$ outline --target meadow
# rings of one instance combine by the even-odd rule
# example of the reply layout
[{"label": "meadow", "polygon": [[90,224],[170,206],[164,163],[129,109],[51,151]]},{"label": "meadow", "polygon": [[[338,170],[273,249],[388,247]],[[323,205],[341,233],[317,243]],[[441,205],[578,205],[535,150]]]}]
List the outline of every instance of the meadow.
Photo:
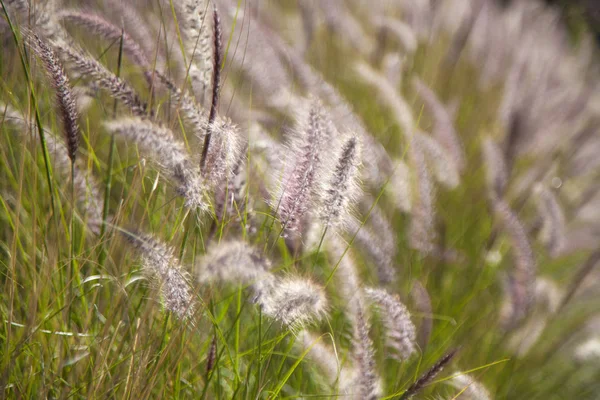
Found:
[{"label": "meadow", "polygon": [[600,198],[600,106],[598,44],[586,24],[566,21],[561,9],[537,0],[262,0],[0,0],[0,398],[347,399],[600,399]]}]

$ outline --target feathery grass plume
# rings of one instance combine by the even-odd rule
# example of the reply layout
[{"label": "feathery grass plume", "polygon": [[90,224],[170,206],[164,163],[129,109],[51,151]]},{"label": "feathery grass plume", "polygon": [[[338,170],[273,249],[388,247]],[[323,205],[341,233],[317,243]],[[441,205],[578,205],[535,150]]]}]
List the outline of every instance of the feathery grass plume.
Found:
[{"label": "feathery grass plume", "polygon": [[564,213],[556,197],[552,191],[541,184],[537,184],[534,188],[537,208],[543,224],[541,235],[541,239],[545,244],[551,256],[556,257],[560,254],[565,245],[566,231],[566,221]]},{"label": "feathery grass plume", "polygon": [[212,83],[212,97],[208,121],[207,132],[205,137],[201,160],[201,167],[204,167],[208,153],[210,150],[210,141],[213,129],[213,123],[216,117],[220,91],[220,77],[222,60],[221,35],[221,27],[220,20],[216,4],[213,4],[213,36],[214,40],[213,47],[213,60]]},{"label": "feathery grass plume", "polygon": [[397,159],[394,163],[393,171],[385,188],[396,208],[403,212],[410,213],[412,208],[411,172],[407,164],[401,160]]},{"label": "feathery grass plume", "polygon": [[277,212],[286,236],[290,233],[299,233],[303,222],[303,218],[309,209],[316,187],[317,174],[321,165],[322,152],[328,133],[321,103],[317,99],[313,99],[308,110],[308,115],[301,120],[300,126],[295,132],[286,157],[286,164],[280,187],[273,198],[272,206]]},{"label": "feathery grass plume", "polygon": [[215,335],[212,340],[210,345],[209,350],[206,361],[206,374],[208,375],[213,369],[215,365],[216,360],[217,344],[217,336]]},{"label": "feathery grass plume", "polygon": [[466,165],[464,150],[453,124],[452,116],[446,106],[442,103],[433,90],[432,90],[416,76],[412,82],[415,90],[427,107],[433,118],[434,122],[432,133],[436,140],[446,149],[456,168],[459,172],[463,171]]},{"label": "feathery grass plume", "polygon": [[56,16],[57,10],[60,6],[56,0],[48,0],[43,2],[35,3],[35,8],[31,7],[31,1],[20,0],[14,1],[6,1],[2,2],[7,6],[7,12],[14,11],[17,17],[24,22],[27,21],[28,28],[33,30],[47,41],[53,41],[63,46],[68,45],[69,41],[69,36],[60,24]]},{"label": "feathery grass plume", "polygon": [[183,46],[185,54],[187,71],[182,72],[191,79],[193,92],[197,100],[203,104],[206,92],[210,86],[212,77],[214,61],[213,58],[213,45],[214,35],[211,18],[209,17],[210,1],[206,0],[180,0],[172,3],[179,15],[178,20],[179,29],[183,38]]},{"label": "feathery grass plume", "polygon": [[121,24],[127,27],[129,34],[136,39],[136,43],[141,46],[146,57],[151,60],[156,58],[156,65],[159,70],[163,70],[164,64],[164,50],[160,47],[157,48],[156,33],[151,29],[151,25],[146,22],[134,5],[127,2],[123,2],[119,0],[104,0],[105,11]]},{"label": "feathery grass plume", "polygon": [[414,141],[408,150],[411,163],[416,170],[417,179],[416,186],[418,196],[412,207],[411,220],[409,232],[409,243],[412,248],[426,253],[430,253],[435,249],[435,245],[434,241],[436,236],[435,225],[435,213],[434,204],[435,190],[431,180],[430,173],[427,167],[423,151],[418,141]]},{"label": "feathery grass plume", "polygon": [[383,289],[371,288],[365,288],[365,295],[378,306],[386,331],[385,335],[386,339],[386,345],[397,352],[391,356],[401,361],[409,359],[416,351],[416,328],[410,318],[410,314],[405,305],[401,303],[397,296],[393,296]]},{"label": "feathery grass plume", "polygon": [[362,292],[360,289],[360,280],[355,263],[351,256],[350,251],[347,250],[348,246],[339,235],[331,235],[326,244],[326,248],[329,258],[330,264],[336,266],[334,277],[339,294],[347,311],[348,318],[353,321],[359,311],[359,300],[362,296]]},{"label": "feathery grass plume", "polygon": [[[241,144],[241,135],[236,125],[227,118],[218,118],[209,125],[209,130],[212,134],[212,140],[209,148],[204,147],[207,151],[205,161],[201,169],[202,176],[211,187],[216,187],[235,178],[233,172],[240,160]],[[205,145],[209,144],[205,140]]]},{"label": "feathery grass plume", "polygon": [[373,45],[368,35],[366,35],[359,22],[350,12],[345,1],[341,0],[330,0],[325,2],[319,1],[316,2],[317,6],[321,9],[327,25],[333,31],[339,34],[342,38],[346,39],[346,42],[362,54],[368,55],[373,47]]},{"label": "feathery grass plume", "polygon": [[440,358],[435,364],[417,379],[405,392],[400,399],[403,400],[409,399],[413,397],[426,386],[432,382],[433,380],[444,368],[453,358],[457,354],[458,349],[453,349],[448,353]]},{"label": "feathery grass plume", "polygon": [[42,60],[51,84],[55,90],[59,111],[63,125],[63,130],[70,160],[74,164],[79,141],[79,133],[78,116],[76,102],[73,96],[69,82],[58,57],[51,47],[46,44],[39,36],[33,34],[28,39],[32,48],[38,57]]},{"label": "feathery grass plume", "polygon": [[421,148],[426,160],[430,166],[437,181],[442,185],[450,189],[456,188],[460,182],[460,177],[456,165],[445,150],[440,146],[436,140],[421,132],[416,132],[414,136],[414,143]]},{"label": "feathery grass plume", "polygon": [[391,171],[392,164],[389,156],[380,142],[375,139],[366,129],[360,118],[356,114],[351,106],[338,91],[319,73],[277,35],[273,34],[269,36],[271,48],[278,54],[279,58],[289,60],[289,66],[307,91],[317,94],[330,108],[330,117],[338,130],[343,131],[349,130],[355,132],[360,137],[364,151],[362,162],[364,166],[362,174],[364,179],[375,185],[382,185],[385,181],[385,175]]},{"label": "feathery grass plume", "polygon": [[359,167],[361,158],[359,139],[355,136],[351,136],[344,143],[335,168],[331,173],[326,183],[323,180],[323,186],[319,192],[321,196],[321,206],[319,214],[321,220],[325,226],[329,226],[343,230],[348,224],[348,218],[351,205],[360,190],[358,183]]},{"label": "feathery grass plume", "polygon": [[174,103],[178,105],[177,111],[181,112],[184,121],[193,134],[199,138],[202,138],[206,133],[208,129],[208,117],[204,111],[198,106],[193,98],[186,93],[182,92],[171,80],[162,74],[155,71],[155,76],[170,92],[174,101]]},{"label": "feathery grass plume", "polygon": [[508,288],[509,293],[507,294],[510,308],[505,310],[502,316],[503,324],[506,329],[512,329],[524,319],[530,310],[534,296],[536,271],[536,265],[533,251],[531,247],[524,227],[517,217],[504,200],[497,198],[491,198],[493,208],[501,223],[503,229],[509,237],[512,247],[514,262],[514,267],[509,277]]},{"label": "feathery grass plume", "polygon": [[99,15],[91,13],[74,10],[63,10],[58,13],[57,17],[64,21],[73,23],[86,29],[91,33],[98,35],[109,41],[115,41],[122,38],[123,48],[124,53],[128,55],[134,63],[138,65],[142,70],[148,85],[152,85],[153,76],[150,63],[144,51],[136,41],[123,29],[116,26]]},{"label": "feathery grass plume", "polygon": [[194,290],[190,285],[189,275],[181,266],[179,261],[174,254],[174,250],[165,244],[149,235],[142,234],[138,235],[129,233],[125,233],[126,237],[140,255],[142,262],[142,270],[151,277],[157,280],[163,303],[165,309],[173,313],[180,319],[187,319],[193,315],[196,306],[193,297]]},{"label": "feathery grass plume", "polygon": [[74,70],[82,76],[89,77],[97,84],[109,92],[113,98],[120,100],[124,105],[128,106],[133,114],[139,116],[145,116],[154,114],[150,109],[149,113],[147,104],[142,101],[134,89],[125,81],[121,79],[108,70],[91,56],[83,54],[69,47],[61,49],[61,53],[65,59],[71,63]]},{"label": "feathery grass plume", "polygon": [[476,380],[470,375],[460,372],[447,382],[455,388],[460,390],[458,397],[461,399],[470,400],[488,400],[492,399],[491,395],[485,386],[481,383]]},{"label": "feathery grass plume", "polygon": [[550,279],[541,277],[536,279],[535,286],[534,301],[532,305],[531,316],[515,331],[511,335],[507,347],[521,357],[525,356],[535,345],[546,328],[549,318],[556,314],[560,302],[563,297],[563,293],[556,283]]},{"label": "feathery grass plume", "polygon": [[402,77],[404,66],[404,60],[402,56],[398,53],[389,53],[383,56],[382,63],[382,67],[383,73],[385,77],[390,83],[394,87],[399,87],[402,81]]},{"label": "feathery grass plume", "polygon": [[355,239],[356,243],[367,253],[368,257],[372,259],[376,267],[378,279],[380,283],[385,284],[394,281],[396,274],[394,266],[395,247],[385,246],[388,241],[377,235],[376,235],[370,227],[355,223],[349,231],[356,232]]},{"label": "feathery grass plume", "polygon": [[505,160],[502,151],[494,141],[491,138],[487,137],[483,140],[482,147],[483,156],[486,168],[486,177],[488,189],[493,195],[498,196],[502,195],[508,183],[508,172]]},{"label": "feathery grass plume", "polygon": [[310,349],[306,357],[318,366],[319,370],[323,373],[328,385],[333,387],[337,386],[339,394],[347,395],[350,392],[349,387],[353,384],[352,380],[355,373],[354,368],[350,365],[342,365],[335,350],[322,343],[322,339],[304,329],[296,335],[296,343],[299,343],[303,350]]},{"label": "feathery grass plume", "polygon": [[246,144],[239,153],[239,155],[231,172],[231,176],[227,180],[226,185],[218,185],[215,189],[215,211],[217,220],[222,220],[227,215],[242,215],[246,206],[245,196],[247,185],[247,154],[248,145]]},{"label": "feathery grass plume", "polygon": [[280,322],[284,325],[292,329],[303,326],[314,320],[319,320],[326,314],[327,308],[327,300],[325,294],[324,289],[309,280],[290,276],[283,278],[276,277],[271,280],[264,280],[257,282],[254,286],[256,297],[255,301],[261,306],[263,314]]},{"label": "feathery grass plume", "polygon": [[415,34],[411,27],[396,18],[388,17],[383,17],[377,22],[380,29],[394,36],[401,45],[404,51],[411,54],[414,53],[418,45],[418,42]]},{"label": "feathery grass plume", "polygon": [[269,260],[263,257],[260,252],[243,241],[236,240],[221,243],[216,246],[210,247],[207,254],[197,263],[197,274],[199,283],[222,282],[231,282],[245,284],[252,284],[261,280],[267,279],[271,279],[271,274],[269,271],[271,266]]},{"label": "feathery grass plume", "polygon": [[376,264],[378,278],[381,283],[388,283],[394,281],[396,274],[394,266],[394,261],[397,251],[397,236],[389,220],[378,205],[374,205],[375,200],[366,195],[360,203],[362,213],[369,216],[362,228],[357,220],[353,220],[353,225],[350,230],[352,233],[356,232],[355,241],[367,255]]},{"label": "feathery grass plume", "polygon": [[[98,223],[102,221],[103,215],[103,197],[99,182],[96,181],[92,175],[85,172],[77,162],[73,164],[73,171],[71,171],[72,164],[67,147],[51,133],[47,131],[45,138],[49,154],[53,157],[54,163],[54,172],[59,174],[66,179],[71,179],[71,173],[73,172],[75,194],[77,203],[86,211],[88,219],[88,226],[94,233],[98,234]],[[19,112],[9,105],[0,104],[0,113],[3,113],[4,120],[13,125],[18,131],[20,135],[25,136],[28,132],[27,122],[24,116]],[[2,121],[2,116],[0,116],[0,121]]]},{"label": "feathery grass plume", "polygon": [[433,326],[433,321],[432,317],[433,311],[430,297],[426,289],[419,281],[415,281],[410,294],[414,309],[417,313],[422,315],[422,321],[417,331],[416,340],[420,349],[424,350],[429,342]]},{"label": "feathery grass plume", "polygon": [[354,326],[352,355],[355,362],[356,373],[353,380],[354,384],[351,390],[357,399],[374,400],[380,398],[382,390],[381,385],[381,379],[378,375],[372,341],[369,336],[369,323],[365,313],[365,309],[362,300],[359,300],[360,306],[354,322]]},{"label": "feathery grass plume", "polygon": [[355,65],[355,70],[360,78],[365,82],[376,89],[381,97],[383,102],[389,107],[403,132],[404,136],[411,140],[415,127],[415,122],[413,117],[411,108],[405,100],[389,83],[383,75],[364,62],[360,62]]},{"label": "feathery grass plume", "polygon": [[206,211],[208,207],[205,198],[205,187],[198,170],[193,164],[183,143],[175,139],[173,132],[169,129],[138,117],[124,118],[107,122],[103,125],[109,132],[134,142],[142,148],[144,152],[149,153],[160,167],[165,170],[168,175],[176,184],[178,193],[185,198],[186,207],[199,209],[201,211]]}]

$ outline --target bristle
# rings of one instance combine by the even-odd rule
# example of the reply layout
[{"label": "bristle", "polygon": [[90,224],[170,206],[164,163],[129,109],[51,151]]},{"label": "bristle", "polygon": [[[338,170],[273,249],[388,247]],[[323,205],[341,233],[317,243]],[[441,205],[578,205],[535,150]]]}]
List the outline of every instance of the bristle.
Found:
[{"label": "bristle", "polygon": [[62,55],[73,64],[73,68],[81,75],[85,77],[90,78],[101,87],[108,91],[113,97],[119,100],[129,107],[133,114],[139,116],[148,116],[148,105],[144,103],[134,89],[127,83],[109,71],[91,56],[82,54],[70,48],[62,48]]},{"label": "bristle", "polygon": [[307,357],[319,367],[320,372],[324,374],[327,382],[330,386],[338,386],[340,394],[346,394],[349,392],[348,388],[352,383],[352,379],[355,373],[354,369],[349,365],[342,365],[337,353],[331,348],[323,343],[323,337],[317,337],[305,330],[297,334],[296,342],[304,349],[308,349]]},{"label": "bristle", "polygon": [[403,97],[389,83],[383,75],[364,62],[356,64],[355,69],[359,77],[368,84],[372,86],[377,90],[381,97],[383,102],[388,106],[393,113],[396,120],[402,131],[403,135],[410,139],[414,133],[415,123],[411,108]]},{"label": "bristle", "polygon": [[457,171],[463,171],[466,164],[464,151],[461,143],[453,124],[452,117],[446,106],[442,103],[433,90],[432,90],[416,76],[413,80],[413,86],[418,94],[425,103],[434,121],[434,125],[432,133],[435,138],[445,149],[449,155]]},{"label": "bristle", "polygon": [[241,145],[241,135],[236,125],[226,118],[218,118],[210,124],[209,132],[212,132],[212,140],[206,154],[205,162],[201,170],[202,175],[208,184],[212,187],[222,186],[226,182],[232,180],[234,176],[233,171],[240,159]]},{"label": "bristle", "polygon": [[508,297],[511,307],[507,315],[503,315],[503,323],[505,328],[509,329],[514,327],[523,320],[528,313],[532,304],[534,294],[536,271],[536,265],[534,255],[527,236],[525,229],[517,217],[505,201],[497,198],[492,200],[492,205],[501,223],[504,230],[510,239],[515,264],[510,276]]},{"label": "bristle", "polygon": [[539,183],[534,189],[538,211],[543,223],[541,234],[542,241],[544,242],[551,256],[556,257],[560,254],[565,245],[566,237],[566,221],[564,213],[555,195],[550,189],[546,188]]},{"label": "bristle", "polygon": [[309,280],[292,277],[286,277],[268,281],[262,280],[255,285],[255,290],[257,295],[256,301],[261,307],[263,314],[276,320],[288,327],[293,328],[304,325],[314,320],[319,320],[325,315],[327,308],[327,300],[323,289]]},{"label": "bristle", "polygon": [[392,356],[400,361],[409,359],[416,351],[416,329],[410,318],[410,314],[405,305],[401,303],[397,297],[391,295],[383,289],[367,288],[365,292],[368,298],[377,304],[380,310],[380,314],[386,329],[386,345],[397,352]]},{"label": "bristle", "polygon": [[437,181],[442,185],[450,189],[456,188],[460,182],[460,178],[457,167],[454,161],[450,159],[447,153],[436,140],[421,132],[415,133],[413,143],[421,148],[427,162],[430,166]]},{"label": "bristle", "polygon": [[407,164],[401,160],[395,160],[392,174],[385,188],[391,198],[391,200],[398,209],[403,212],[410,213],[412,206],[411,176],[411,172]]},{"label": "bristle", "polygon": [[316,185],[317,174],[320,167],[323,147],[328,134],[321,104],[315,100],[310,107],[308,116],[297,133],[297,138],[292,143],[291,148],[287,155],[287,163],[281,185],[280,193],[275,194],[272,205],[277,212],[286,235],[290,233],[299,233],[305,215],[309,209],[313,198]]},{"label": "bristle", "polygon": [[205,198],[205,187],[199,175],[199,171],[193,165],[183,143],[176,140],[171,130],[140,118],[126,118],[108,122],[103,124],[109,132],[116,134],[137,144],[153,157],[156,163],[166,171],[170,178],[174,180],[178,191],[186,200],[186,207],[199,209],[201,211],[206,211],[208,207]]},{"label": "bristle", "polygon": [[209,18],[208,13],[210,2],[207,0],[185,0],[172,3],[179,14],[178,24],[183,40],[183,44],[187,65],[187,71],[182,72],[191,79],[193,91],[196,98],[201,104],[204,101],[205,93],[211,82],[214,63],[213,59],[213,46],[214,38],[211,18]]},{"label": "bristle", "polygon": [[61,63],[55,52],[38,36],[33,34],[30,40],[33,49],[37,55],[41,58],[52,85],[56,92],[57,101],[60,114],[63,124],[63,131],[68,150],[68,154],[72,163],[74,163],[79,143],[79,133],[78,116],[76,102],[71,91],[69,81],[64,71]]},{"label": "bristle", "polygon": [[[356,232],[355,241],[361,248],[373,261],[376,267],[379,282],[383,284],[390,283],[395,279],[396,273],[394,266],[395,249],[395,245],[389,246],[390,241],[389,238],[384,239],[380,236],[375,234],[371,228],[366,226],[361,226],[355,222],[355,226],[350,229],[351,232]],[[395,239],[390,242],[395,244]],[[382,232],[377,233],[382,234]]]},{"label": "bristle", "polygon": [[208,252],[198,263],[198,279],[200,283],[217,282],[224,282],[246,284],[252,284],[263,279],[270,279],[270,262],[255,249],[245,242],[239,241],[228,241],[223,242],[216,246],[211,247]]},{"label": "bristle", "polygon": [[486,170],[486,174],[488,190],[495,196],[501,196],[506,188],[508,180],[508,175],[506,163],[502,151],[494,141],[491,138],[487,137],[483,140],[482,147],[482,156],[484,159]]},{"label": "bristle", "polygon": [[195,303],[192,296],[193,290],[189,283],[189,275],[181,267],[179,261],[173,254],[173,249],[168,247],[163,243],[147,235],[141,235],[127,234],[127,238],[132,244],[141,256],[142,262],[142,268],[145,273],[157,280],[165,309],[173,313],[180,319],[186,319],[194,315]]},{"label": "bristle", "polygon": [[430,297],[425,287],[420,282],[415,281],[410,294],[414,308],[417,313],[422,315],[422,321],[419,327],[416,340],[421,350],[424,350],[427,346],[429,342],[433,326],[433,321],[432,317],[433,311]]},{"label": "bristle", "polygon": [[208,129],[208,118],[205,112],[198,106],[193,98],[186,93],[182,92],[171,80],[162,74],[155,71],[155,76],[159,82],[163,84],[170,92],[174,100],[174,105],[178,106],[177,111],[181,112],[184,121],[195,136],[200,138],[204,136]]},{"label": "bristle", "polygon": [[351,205],[354,200],[359,189],[357,182],[358,178],[358,168],[361,160],[360,151],[360,145],[357,137],[351,136],[344,144],[334,170],[332,171],[328,180],[320,192],[322,197],[321,201],[320,218],[323,224],[335,228],[339,227],[343,230],[348,224],[349,210]]},{"label": "bristle", "polygon": [[416,171],[417,179],[416,185],[418,197],[413,205],[411,217],[410,234],[409,240],[411,247],[424,253],[430,253],[435,249],[435,245],[434,241],[436,236],[435,225],[435,213],[434,202],[435,192],[422,150],[417,141],[409,148],[409,154],[411,163]]},{"label": "bristle", "polygon": [[152,85],[152,74],[150,64],[144,52],[137,42],[123,29],[119,28],[99,15],[75,10],[63,10],[58,14],[58,18],[64,21],[70,22],[85,28],[95,34],[100,36],[109,41],[115,41],[122,38],[124,53],[128,55],[134,63],[136,63],[143,71],[148,84]]},{"label": "bristle", "polygon": [[355,382],[352,391],[356,393],[357,398],[368,400],[375,400],[381,397],[381,379],[377,373],[373,344],[369,336],[369,323],[364,312],[364,306],[361,306],[354,322],[353,349],[353,357],[355,361],[356,371],[354,382]]},{"label": "bristle", "polygon": [[484,385],[476,380],[471,376],[467,374],[463,373],[459,373],[452,378],[448,383],[461,391],[459,397],[466,400],[488,400],[492,399],[491,395]]},{"label": "bristle", "polygon": [[420,391],[426,386],[432,382],[434,378],[438,375],[457,353],[457,349],[451,351],[442,357],[428,370],[417,379],[404,393],[401,397],[402,400],[409,399],[411,398]]}]

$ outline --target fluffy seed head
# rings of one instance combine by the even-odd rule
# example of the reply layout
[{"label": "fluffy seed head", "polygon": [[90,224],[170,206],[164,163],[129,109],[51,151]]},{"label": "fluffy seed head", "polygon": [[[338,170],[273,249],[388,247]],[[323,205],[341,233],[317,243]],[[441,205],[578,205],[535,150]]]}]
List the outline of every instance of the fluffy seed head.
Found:
[{"label": "fluffy seed head", "polygon": [[297,326],[302,326],[313,320],[320,320],[326,312],[327,306],[327,301],[323,288],[318,286],[311,281],[295,277],[287,277],[285,278],[280,278],[269,281],[261,281],[256,286],[257,298],[257,302],[262,308],[264,314],[280,322],[289,327],[293,328]]},{"label": "fluffy seed head", "polygon": [[130,109],[133,114],[139,116],[144,116],[148,115],[148,106],[140,98],[134,89],[126,82],[115,75],[98,62],[92,57],[76,51],[69,47],[61,49],[63,55],[72,65],[75,71],[81,75],[91,79],[101,87],[109,92],[114,98],[119,100]]},{"label": "fluffy seed head", "polygon": [[416,76],[413,80],[413,86],[418,94],[424,102],[432,116],[434,121],[434,125],[432,133],[436,140],[445,150],[444,154],[448,153],[448,157],[452,162],[454,168],[459,172],[463,170],[466,164],[464,151],[459,138],[453,124],[452,115],[446,106],[440,100],[432,89],[431,89]]},{"label": "fluffy seed head", "polygon": [[135,143],[152,156],[155,161],[170,177],[174,182],[180,195],[184,196],[187,207],[199,209],[205,211],[207,207],[204,197],[205,188],[197,169],[192,163],[183,143],[175,139],[171,130],[141,118],[124,118],[117,120],[111,121],[104,124],[107,130]]},{"label": "fluffy seed head", "polygon": [[486,176],[488,188],[494,195],[499,196],[504,192],[508,181],[508,175],[506,163],[502,151],[498,146],[491,138],[488,137],[483,140],[482,148],[486,169]]},{"label": "fluffy seed head", "polygon": [[347,226],[350,206],[355,197],[359,189],[357,182],[358,178],[358,168],[360,164],[360,145],[357,137],[352,136],[344,143],[337,163],[329,178],[320,191],[322,199],[321,201],[320,218],[324,225],[329,226],[342,228]]},{"label": "fluffy seed head", "polygon": [[58,57],[52,48],[38,36],[34,34],[29,39],[33,50],[42,60],[51,83],[56,92],[56,96],[60,115],[63,123],[63,130],[68,150],[69,157],[74,163],[79,141],[79,133],[78,116],[76,102],[71,90],[69,82]]},{"label": "fluffy seed head", "polygon": [[359,399],[377,400],[381,395],[381,378],[378,376],[377,371],[372,341],[369,336],[369,323],[364,313],[364,306],[360,306],[354,322],[353,349],[353,357],[355,361],[356,371],[354,379],[355,385],[352,391],[357,393]]},{"label": "fluffy seed head", "polygon": [[306,117],[302,124],[301,128],[297,130],[297,136],[292,142],[288,153],[283,177],[280,190],[275,194],[272,205],[277,212],[285,232],[300,232],[304,217],[311,205],[314,195],[317,177],[321,164],[323,146],[328,135],[327,124],[319,101],[313,100]]},{"label": "fluffy seed head", "polygon": [[551,256],[554,257],[558,256],[564,247],[566,240],[566,221],[564,213],[555,195],[550,189],[546,188],[539,183],[534,189],[537,207],[543,224],[541,234],[541,239],[545,244]]},{"label": "fluffy seed head", "polygon": [[395,297],[391,295],[383,289],[367,288],[364,293],[371,301],[375,302],[380,310],[380,314],[386,329],[386,340],[387,346],[393,349],[398,353],[394,356],[401,360],[405,360],[411,357],[416,351],[416,329],[410,318],[410,314],[407,308]]},{"label": "fluffy seed head", "polygon": [[490,394],[484,385],[476,380],[471,376],[467,374],[458,373],[460,374],[456,376],[449,380],[449,384],[461,391],[459,397],[468,400],[489,400],[492,398]]},{"label": "fluffy seed head", "polygon": [[193,315],[195,307],[193,296],[193,290],[189,283],[189,277],[186,271],[181,268],[179,260],[174,255],[173,249],[168,247],[163,243],[147,235],[139,235],[128,234],[127,237],[136,249],[140,255],[142,260],[142,268],[144,272],[157,281],[164,306],[168,310],[176,315],[179,319],[185,319]]},{"label": "fluffy seed head", "polygon": [[508,297],[511,307],[503,317],[505,328],[511,328],[523,320],[529,311],[534,297],[536,270],[536,265],[534,255],[527,236],[525,229],[517,217],[504,200],[496,198],[491,201],[495,211],[501,222],[501,226],[508,236],[512,246],[514,262],[514,267],[509,277],[508,288],[509,292]]},{"label": "fluffy seed head", "polygon": [[198,268],[198,280],[203,283],[214,282],[226,282],[233,283],[252,284],[262,279],[266,279],[269,274],[270,265],[269,261],[265,258],[255,249],[245,242],[239,241],[223,242],[216,246],[211,247],[206,255],[199,261]]}]

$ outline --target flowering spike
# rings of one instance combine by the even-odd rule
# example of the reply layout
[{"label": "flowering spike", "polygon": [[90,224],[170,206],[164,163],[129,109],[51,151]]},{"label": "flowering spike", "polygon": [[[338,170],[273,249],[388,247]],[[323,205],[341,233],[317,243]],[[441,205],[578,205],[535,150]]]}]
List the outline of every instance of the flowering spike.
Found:
[{"label": "flowering spike", "polygon": [[351,136],[343,145],[338,161],[327,182],[320,191],[322,195],[320,214],[320,219],[326,226],[339,227],[343,229],[348,224],[347,220],[350,206],[355,197],[359,189],[357,182],[358,176],[358,168],[361,160],[360,151],[360,145],[357,137]]},{"label": "flowering spike", "polygon": [[386,329],[386,340],[387,346],[397,351],[396,357],[400,360],[408,360],[416,351],[416,329],[410,318],[410,314],[406,306],[399,301],[399,299],[391,295],[383,289],[367,288],[365,292],[368,298],[377,304],[381,312],[381,316]]},{"label": "flowering spike", "polygon": [[183,143],[176,140],[171,130],[140,118],[124,118],[105,123],[106,129],[110,132],[121,136],[136,143],[146,152],[152,155],[156,161],[176,183],[178,192],[185,198],[187,207],[196,208],[205,211],[207,207],[204,197],[205,188],[197,170],[193,165]]}]

